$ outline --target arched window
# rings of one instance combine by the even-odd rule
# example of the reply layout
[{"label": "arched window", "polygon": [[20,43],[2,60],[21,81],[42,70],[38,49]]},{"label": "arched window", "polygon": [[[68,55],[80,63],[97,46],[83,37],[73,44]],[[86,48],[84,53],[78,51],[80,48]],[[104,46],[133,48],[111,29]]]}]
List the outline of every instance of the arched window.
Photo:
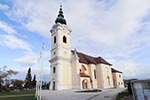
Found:
[{"label": "arched window", "polygon": [[82,82],[82,89],[87,89],[88,87],[88,80],[86,79],[85,78]]},{"label": "arched window", "polygon": [[54,66],[53,68],[53,73],[57,72],[56,71],[56,68]]},{"label": "arched window", "polygon": [[83,70],[79,69],[80,72]]},{"label": "arched window", "polygon": [[54,43],[56,43],[56,36],[54,36]]},{"label": "arched window", "polygon": [[96,70],[94,70],[94,77],[96,80]]},{"label": "arched window", "polygon": [[121,75],[119,75],[119,78],[121,78]]},{"label": "arched window", "polygon": [[55,81],[53,81],[53,88],[51,89],[55,90]]},{"label": "arched window", "polygon": [[108,75],[107,78],[109,86],[110,86],[110,77]]},{"label": "arched window", "polygon": [[63,36],[63,42],[66,43],[67,43],[67,39],[66,36]]}]

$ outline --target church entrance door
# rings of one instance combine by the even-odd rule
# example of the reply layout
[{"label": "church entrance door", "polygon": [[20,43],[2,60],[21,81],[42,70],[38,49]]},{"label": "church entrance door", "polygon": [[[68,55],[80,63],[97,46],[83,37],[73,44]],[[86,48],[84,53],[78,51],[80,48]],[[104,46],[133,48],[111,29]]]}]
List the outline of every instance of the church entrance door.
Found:
[{"label": "church entrance door", "polygon": [[87,89],[88,87],[88,80],[86,79],[85,78],[82,82],[82,87],[83,89]]},{"label": "church entrance door", "polygon": [[53,88],[51,89],[55,90],[55,81],[53,81]]}]

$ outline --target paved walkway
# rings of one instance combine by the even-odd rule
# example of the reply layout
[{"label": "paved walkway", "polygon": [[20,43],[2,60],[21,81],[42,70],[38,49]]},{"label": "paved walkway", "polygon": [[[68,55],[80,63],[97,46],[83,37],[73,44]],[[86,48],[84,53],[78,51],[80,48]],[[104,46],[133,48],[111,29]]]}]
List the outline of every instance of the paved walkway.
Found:
[{"label": "paved walkway", "polygon": [[115,100],[117,94],[120,92],[124,91],[126,89],[120,88],[116,89],[106,89],[101,92],[91,93],[77,93],[73,91],[69,90],[65,91],[53,91],[43,90],[42,93],[42,100]]}]

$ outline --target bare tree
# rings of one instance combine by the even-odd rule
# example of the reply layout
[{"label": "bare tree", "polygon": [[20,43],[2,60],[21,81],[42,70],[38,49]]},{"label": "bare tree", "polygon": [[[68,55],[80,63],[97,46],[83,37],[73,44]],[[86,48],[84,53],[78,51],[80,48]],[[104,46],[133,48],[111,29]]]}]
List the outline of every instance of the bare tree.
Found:
[{"label": "bare tree", "polygon": [[7,68],[7,66],[4,66],[0,68],[0,90],[2,90],[4,79],[8,78],[13,75],[15,75],[19,72],[12,70],[6,70]]}]

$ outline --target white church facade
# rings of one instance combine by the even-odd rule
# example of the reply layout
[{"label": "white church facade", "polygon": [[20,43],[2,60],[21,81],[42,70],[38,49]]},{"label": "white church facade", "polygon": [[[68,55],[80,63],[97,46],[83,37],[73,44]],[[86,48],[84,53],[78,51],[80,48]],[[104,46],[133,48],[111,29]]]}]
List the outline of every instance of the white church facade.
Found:
[{"label": "white church facade", "polygon": [[63,14],[62,7],[60,7],[60,9],[57,19],[56,17],[55,23],[50,31],[51,33],[51,58],[49,62],[51,63],[51,83],[50,88],[51,90],[55,90],[80,89],[89,89],[94,88],[92,89],[103,88],[123,87],[124,87],[122,72],[118,71],[113,68],[112,69],[112,64],[111,64],[105,60],[101,57],[93,57],[83,53],[79,52],[76,50],[71,50],[70,48],[70,44],[71,30],[67,25],[66,21]]}]

